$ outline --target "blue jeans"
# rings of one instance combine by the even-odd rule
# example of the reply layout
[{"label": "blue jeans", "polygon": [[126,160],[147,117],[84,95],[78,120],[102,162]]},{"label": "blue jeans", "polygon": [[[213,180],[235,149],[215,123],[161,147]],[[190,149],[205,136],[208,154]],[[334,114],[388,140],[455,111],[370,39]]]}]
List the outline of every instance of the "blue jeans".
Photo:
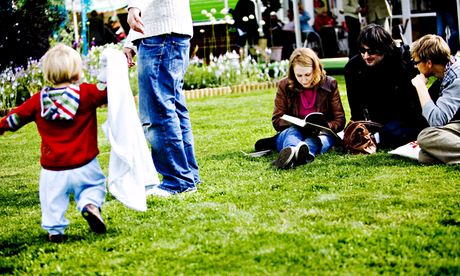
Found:
[{"label": "blue jeans", "polygon": [[447,41],[449,46],[451,50],[451,55],[456,55],[456,54],[460,47],[459,42],[459,33],[458,24],[457,19],[458,21],[457,15],[455,11],[450,12],[442,11],[437,11],[436,15],[437,29],[437,34],[445,39],[446,39],[446,27],[449,27],[450,33],[450,37],[448,41]]},{"label": "blue jeans", "polygon": [[168,34],[143,39],[138,48],[139,109],[141,122],[147,139],[152,147],[152,156],[156,169],[163,177],[160,187],[173,193],[178,193],[194,187],[200,180],[197,163],[194,151],[194,141],[189,114],[182,89],[184,77],[189,61],[190,36],[175,34]]},{"label": "blue jeans", "polygon": [[277,138],[276,144],[278,152],[285,148],[289,147],[293,147],[297,146],[301,142],[303,141],[308,145],[310,154],[314,156],[325,153],[328,150],[334,145],[334,138],[328,135],[324,135],[322,134],[316,137],[307,136],[300,131],[297,127],[291,126],[281,132]]}]

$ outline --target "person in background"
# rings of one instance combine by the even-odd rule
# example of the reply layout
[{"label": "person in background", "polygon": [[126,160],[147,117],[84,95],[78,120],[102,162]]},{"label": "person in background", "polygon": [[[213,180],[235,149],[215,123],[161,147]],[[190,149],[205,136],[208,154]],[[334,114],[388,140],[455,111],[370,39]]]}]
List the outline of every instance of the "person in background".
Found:
[{"label": "person in background", "polygon": [[[444,1],[432,1],[436,13],[437,31],[437,35],[440,36],[447,41],[452,55],[456,55],[460,47],[459,42],[459,32],[457,12],[457,2],[454,0],[448,0]],[[449,37],[447,40],[446,32],[446,28],[448,28],[450,33]]]},{"label": "person in background", "polygon": [[70,223],[64,216],[69,204],[69,197],[72,192],[78,209],[87,221],[92,231],[99,233],[106,233],[106,226],[100,214],[100,209],[105,200],[106,191],[105,184],[106,178],[97,159],[98,152],[96,108],[107,103],[105,67],[97,78],[102,82],[98,84],[78,83],[82,72],[82,60],[78,52],[63,44],[58,44],[46,52],[42,59],[43,73],[46,81],[52,85],[44,88],[0,120],[0,135],[7,131],[15,131],[33,120],[41,137],[41,156],[40,161],[42,168],[40,174],[39,193],[42,216],[41,226],[48,232],[48,240],[52,242],[62,242],[65,238],[64,231]]},{"label": "person in background", "polygon": [[259,34],[259,27],[256,16],[256,5],[254,1],[250,0],[238,0],[238,1],[234,9],[230,9],[229,12],[232,16],[235,22],[234,25],[237,29],[238,35],[238,39],[237,43],[240,48],[243,48],[247,43],[249,47],[253,47],[253,46],[258,44]]},{"label": "person in background", "polygon": [[264,35],[267,39],[268,47],[277,46],[282,46],[283,42],[283,35],[284,37],[283,30],[284,24],[277,16],[276,12],[267,9],[262,15],[265,22],[264,26],[263,24],[263,29]]},{"label": "person in background", "polygon": [[397,47],[391,36],[381,25],[369,24],[363,29],[358,38],[359,53],[349,60],[344,69],[344,74],[352,121],[370,120],[384,125],[380,132],[380,142],[379,147],[386,148],[395,148],[415,140],[420,131],[429,125],[421,114],[421,109],[416,92],[411,83],[412,78],[416,76],[417,71],[410,59],[409,51],[403,46]]},{"label": "person in background", "polygon": [[188,0],[168,0],[160,2],[153,0],[133,0],[128,2],[128,22],[131,28],[125,46],[123,50],[127,58],[128,66],[134,66],[133,57],[135,53],[135,47],[128,42],[134,42],[137,46],[139,102],[140,117],[146,137],[151,145],[153,162],[159,173],[163,176],[162,183],[147,190],[147,195],[153,195],[165,197],[184,192],[196,192],[196,186],[200,181],[199,171],[194,150],[194,140],[189,111],[186,105],[185,95],[182,90],[185,73],[189,63],[190,41],[193,34],[192,19]]},{"label": "person in background", "polygon": [[274,138],[267,138],[274,143],[270,146],[279,152],[277,159],[273,163],[274,167],[279,168],[286,169],[312,162],[317,155],[322,154],[329,150],[335,143],[335,138],[323,132],[317,133],[313,133],[288,123],[280,118],[285,114],[290,115],[302,119],[309,114],[313,112],[319,112],[323,113],[330,129],[336,133],[341,131],[345,125],[345,116],[336,80],[325,73],[318,57],[314,51],[308,48],[297,48],[290,57],[289,62],[288,76],[280,81],[276,95],[272,121],[273,126],[278,133]]},{"label": "person in background", "polygon": [[[451,53],[449,46],[440,36],[432,35],[426,35],[412,43],[410,51],[414,62],[420,73],[412,79],[412,83],[417,91],[422,109],[422,113],[428,122],[430,126],[422,131],[417,138],[417,142],[421,149],[419,156],[419,162],[426,164],[440,163],[455,164],[460,164],[460,64]],[[436,94],[430,93],[426,86],[429,76],[434,76],[437,80],[431,85],[439,88]]]},{"label": "person in background", "polygon": [[311,16],[308,12],[308,11],[304,9],[303,4],[299,3],[298,7],[299,13],[299,19],[301,31],[304,38],[306,38],[309,33],[314,31],[313,27],[310,25],[309,21],[311,18]]},{"label": "person in background", "polygon": [[90,12],[90,16],[88,20],[88,38],[92,46],[97,46],[104,45],[106,42],[106,30],[102,16],[97,13],[98,12],[94,10]]},{"label": "person in background", "polygon": [[359,15],[363,10],[360,5],[358,0],[345,0],[343,8],[346,25],[348,30],[348,36],[349,58],[355,56],[358,52],[358,46],[357,39],[360,33],[361,28],[360,15]]},{"label": "person in background", "polygon": [[368,11],[367,12],[367,23],[371,24],[372,23],[379,25],[385,28],[386,31],[390,32],[391,26],[390,18],[392,15],[392,10],[390,4],[387,0],[364,0],[365,4],[364,10]]}]

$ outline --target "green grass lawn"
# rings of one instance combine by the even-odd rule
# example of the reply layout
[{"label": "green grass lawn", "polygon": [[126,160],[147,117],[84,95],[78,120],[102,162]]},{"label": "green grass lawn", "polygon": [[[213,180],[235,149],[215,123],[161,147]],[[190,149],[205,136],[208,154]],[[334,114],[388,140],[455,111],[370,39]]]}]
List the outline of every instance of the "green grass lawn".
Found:
[{"label": "green grass lawn", "polygon": [[[317,157],[313,163],[290,170],[276,170],[269,165],[275,154],[251,160],[240,151],[251,152],[256,139],[275,134],[270,124],[275,90],[265,90],[189,101],[196,143],[196,151],[203,183],[199,185],[197,193],[180,195],[168,199],[148,197],[148,212],[137,212],[127,208],[109,195],[102,212],[108,224],[108,232],[103,235],[92,234],[72,201],[66,216],[72,222],[66,232],[68,239],[64,244],[52,244],[45,241],[45,233],[40,227],[40,209],[38,196],[39,158],[39,137],[33,124],[0,138],[0,274],[36,275],[43,274],[84,275],[210,275],[319,275],[366,275],[389,274],[426,275],[460,274],[460,166],[422,166],[413,161],[395,157],[383,152],[367,156],[345,155],[333,152]],[[100,130],[100,162],[106,172],[108,167],[109,146]],[[105,119],[106,109],[101,109],[98,114],[101,122]],[[344,93],[343,77],[339,77],[340,87]]]},{"label": "green grass lawn", "polygon": [[[222,0],[192,0],[190,1],[190,5],[193,21],[196,22],[205,21],[209,20],[209,18],[201,13],[203,9],[204,10],[208,12],[213,8],[217,11],[215,15],[213,16],[217,19],[221,19],[225,16],[219,13],[224,7],[224,1]],[[237,0],[228,0],[228,7],[230,8],[234,8],[237,2]]]}]

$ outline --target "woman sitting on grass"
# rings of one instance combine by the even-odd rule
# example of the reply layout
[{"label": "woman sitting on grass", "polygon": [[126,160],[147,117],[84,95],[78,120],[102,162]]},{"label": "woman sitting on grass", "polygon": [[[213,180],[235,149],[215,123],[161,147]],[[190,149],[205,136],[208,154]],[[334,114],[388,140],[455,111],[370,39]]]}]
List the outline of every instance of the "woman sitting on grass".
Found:
[{"label": "woman sitting on grass", "polygon": [[280,118],[285,114],[302,119],[314,112],[319,112],[323,114],[327,125],[332,131],[336,133],[344,129],[345,123],[345,116],[336,80],[326,75],[318,57],[313,50],[306,48],[295,49],[290,58],[288,76],[279,82],[272,119],[273,126],[278,133],[275,137],[259,140],[256,144],[256,150],[271,148],[275,149],[280,153],[273,164],[276,168],[286,169],[312,162],[315,156],[323,153],[330,149],[336,141],[333,135],[307,127],[298,127]]}]

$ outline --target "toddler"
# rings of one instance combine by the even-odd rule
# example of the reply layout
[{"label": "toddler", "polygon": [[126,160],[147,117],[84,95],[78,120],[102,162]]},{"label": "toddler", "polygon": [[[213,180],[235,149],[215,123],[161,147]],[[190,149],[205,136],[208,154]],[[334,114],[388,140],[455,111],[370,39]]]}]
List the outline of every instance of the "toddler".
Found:
[{"label": "toddler", "polygon": [[98,152],[96,108],[107,103],[107,93],[105,83],[105,67],[97,78],[101,82],[96,85],[86,83],[78,84],[82,71],[82,60],[80,54],[72,48],[62,44],[58,44],[47,52],[42,59],[42,67],[45,79],[51,86],[44,88],[0,120],[0,135],[7,131],[15,131],[30,122],[34,121],[41,137],[41,155],[40,162],[42,167],[40,175],[39,192],[42,216],[41,226],[48,232],[48,240],[52,242],[61,242],[65,239],[64,232],[69,222],[64,216],[69,204],[69,195],[73,193],[78,209],[87,221],[91,230],[97,233],[106,233],[106,226],[100,214],[100,209],[104,201],[106,193],[105,182],[106,178],[97,159]]}]

